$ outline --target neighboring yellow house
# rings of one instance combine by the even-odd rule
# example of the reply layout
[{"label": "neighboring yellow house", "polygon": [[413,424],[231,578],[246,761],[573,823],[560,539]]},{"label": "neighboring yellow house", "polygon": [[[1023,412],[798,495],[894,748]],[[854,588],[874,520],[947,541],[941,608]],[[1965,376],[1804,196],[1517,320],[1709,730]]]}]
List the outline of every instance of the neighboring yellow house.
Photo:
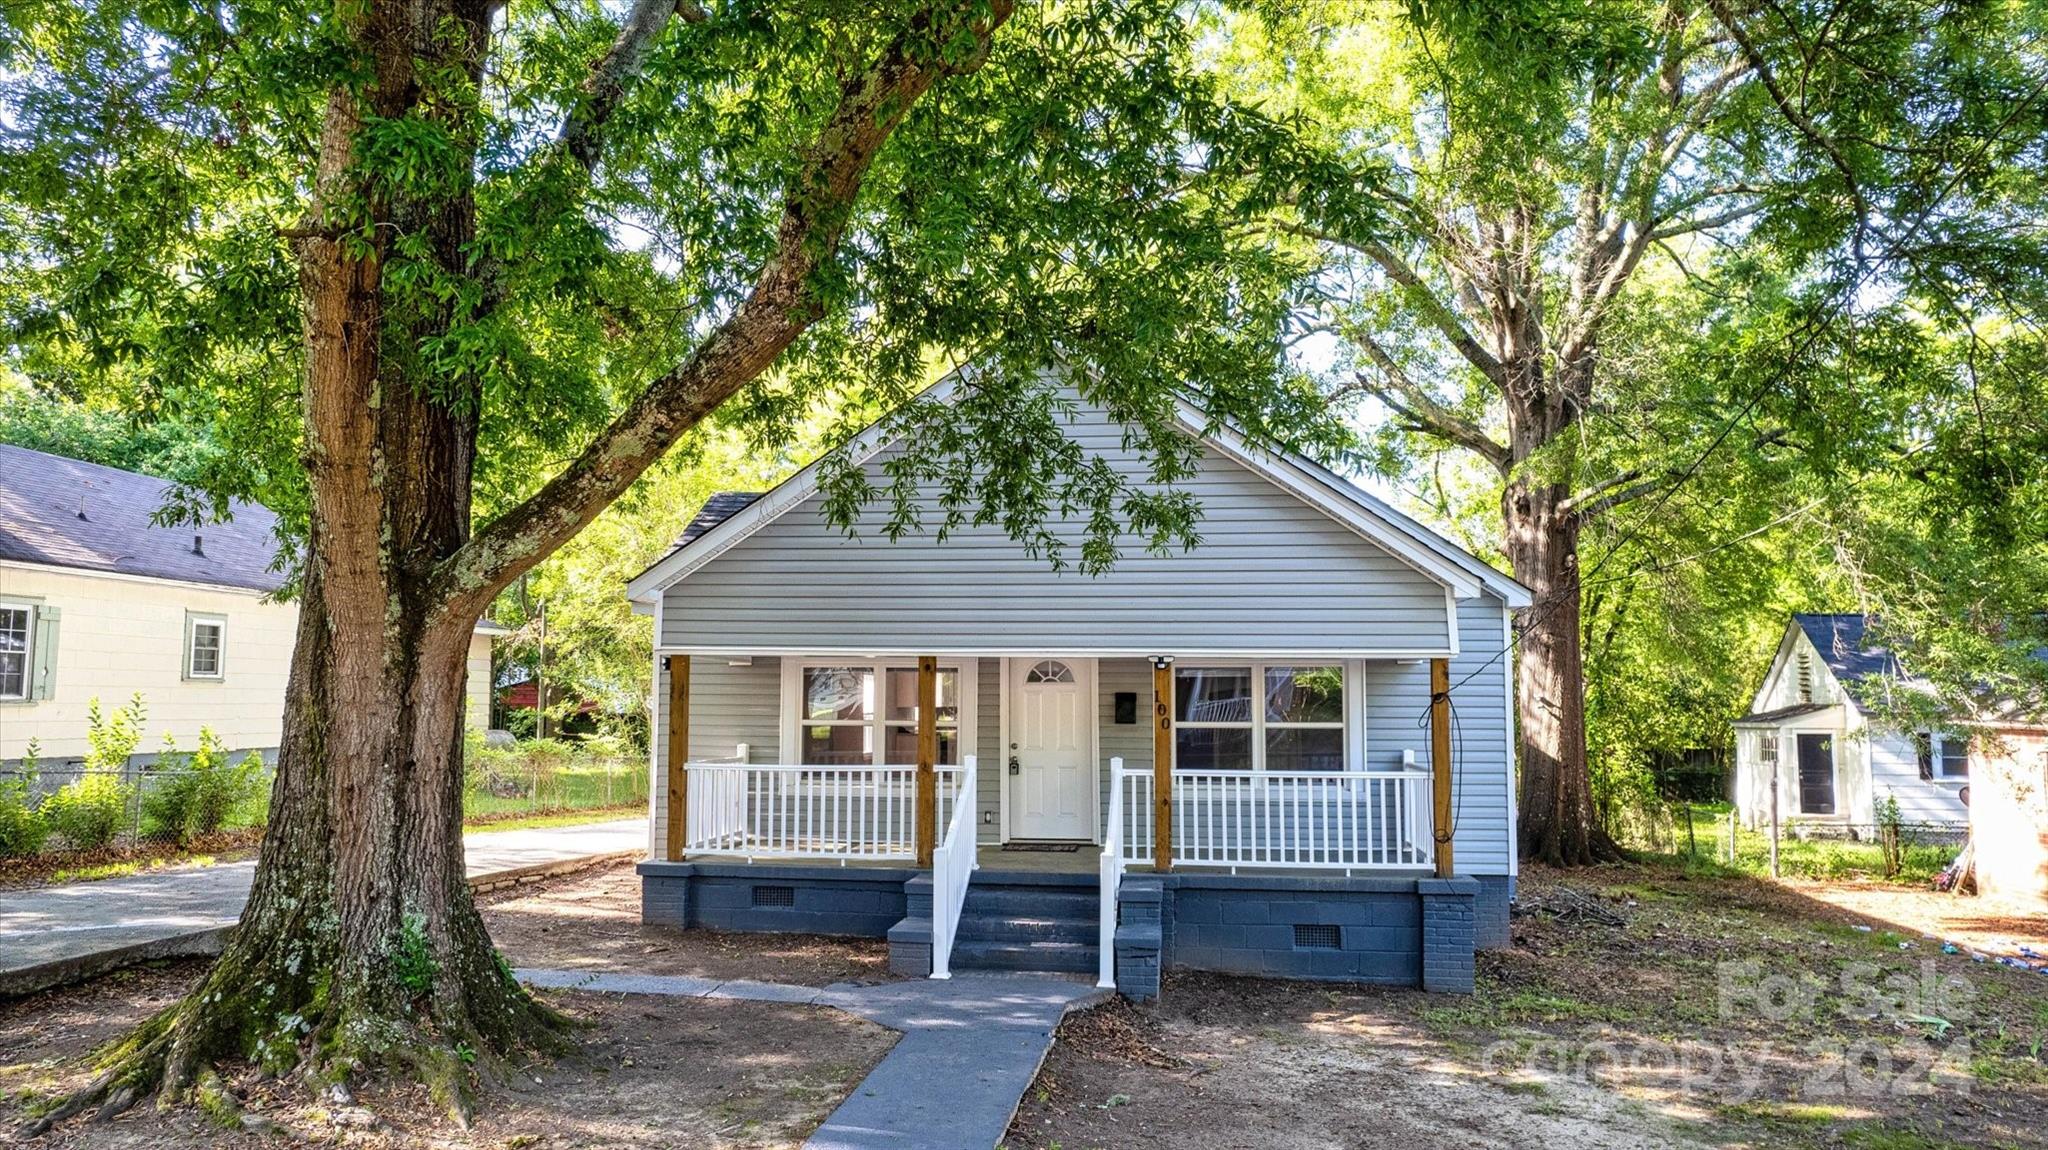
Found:
[{"label": "neighboring yellow house", "polygon": [[[140,691],[148,713],[141,755],[154,755],[166,732],[189,750],[205,725],[232,751],[260,750],[272,758],[279,743],[284,697],[297,618],[297,605],[268,598],[282,580],[270,567],[276,552],[275,515],[263,506],[236,501],[231,521],[198,528],[164,528],[150,522],[171,485],[157,478],[0,444],[0,764],[18,761],[33,739],[45,764],[53,767],[85,756],[88,706],[94,697],[110,710]],[[492,636],[507,633],[495,624],[480,623],[470,645],[467,723],[479,731],[489,724]]]}]

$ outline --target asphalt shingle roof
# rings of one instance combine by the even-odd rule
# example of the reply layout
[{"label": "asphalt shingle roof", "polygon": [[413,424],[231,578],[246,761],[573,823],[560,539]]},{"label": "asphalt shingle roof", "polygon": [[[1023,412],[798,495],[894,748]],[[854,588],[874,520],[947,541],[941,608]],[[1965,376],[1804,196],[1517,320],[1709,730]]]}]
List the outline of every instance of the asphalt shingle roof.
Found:
[{"label": "asphalt shingle roof", "polygon": [[761,492],[719,492],[710,496],[678,537],[672,551],[684,547],[761,498]]},{"label": "asphalt shingle roof", "polygon": [[201,526],[160,527],[151,522],[152,513],[164,505],[172,483],[163,479],[0,443],[0,559],[48,566],[177,580],[267,591],[281,586],[282,576],[269,569],[277,550],[274,513],[261,505],[234,500],[230,521]]},{"label": "asphalt shingle roof", "polygon": [[1794,614],[1793,618],[1852,700],[1867,711],[1871,692],[1879,688],[1883,682],[1895,682],[1905,677],[1895,655],[1882,646],[1866,646],[1867,616],[1860,614]]}]

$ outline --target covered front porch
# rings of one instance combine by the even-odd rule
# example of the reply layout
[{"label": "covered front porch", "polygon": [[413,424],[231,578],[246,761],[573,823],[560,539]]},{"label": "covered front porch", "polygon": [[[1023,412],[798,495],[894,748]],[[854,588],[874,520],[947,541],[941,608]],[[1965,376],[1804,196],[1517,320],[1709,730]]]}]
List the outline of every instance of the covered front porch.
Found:
[{"label": "covered front porch", "polygon": [[[1418,881],[1452,875],[1452,743],[1448,710],[1449,660],[1297,656],[1257,660],[1181,655],[820,655],[674,652],[663,655],[655,821],[660,859],[643,872],[694,891],[666,913],[679,921],[766,923],[805,900],[827,908],[826,926],[868,932],[898,904],[888,884],[904,886],[903,917],[886,931],[918,973],[947,978],[964,928],[969,956],[1058,961],[1065,970],[1086,950],[1101,986],[1153,985],[1168,938],[1159,918],[1178,890],[1197,919],[1225,904],[1300,901],[1304,916],[1329,918],[1335,894],[1377,904],[1356,923],[1308,922],[1306,949],[1341,951],[1345,929],[1376,945],[1421,931]],[[1383,727],[1416,734],[1405,747],[1374,748],[1366,696],[1391,704],[1404,680],[1423,704],[1426,727],[1411,710]],[[1293,947],[1290,925],[1269,914],[1262,926]],[[1085,946],[1075,917],[1081,899],[1093,904]],[[720,743],[733,731],[756,731],[759,741]],[[1385,946],[1406,964],[1421,948]]]}]

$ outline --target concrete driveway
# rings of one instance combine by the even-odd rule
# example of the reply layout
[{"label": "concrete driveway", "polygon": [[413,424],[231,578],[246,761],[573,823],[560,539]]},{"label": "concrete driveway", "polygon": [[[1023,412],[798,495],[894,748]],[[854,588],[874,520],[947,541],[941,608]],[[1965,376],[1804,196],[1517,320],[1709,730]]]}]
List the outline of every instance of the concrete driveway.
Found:
[{"label": "concrete driveway", "polygon": [[[0,994],[20,994],[147,959],[217,953],[222,932],[237,920],[252,882],[253,860],[212,866],[177,868],[99,881],[0,892]],[[465,835],[468,875],[475,880],[594,857],[644,852],[648,833],[644,818],[499,832],[481,830]]]}]

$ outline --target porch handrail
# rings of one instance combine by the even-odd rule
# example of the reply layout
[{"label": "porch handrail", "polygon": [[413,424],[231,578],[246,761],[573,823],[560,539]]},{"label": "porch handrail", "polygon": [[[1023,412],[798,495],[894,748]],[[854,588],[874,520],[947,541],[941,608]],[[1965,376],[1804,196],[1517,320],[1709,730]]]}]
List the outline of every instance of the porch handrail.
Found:
[{"label": "porch handrail", "polygon": [[1115,989],[1115,936],[1118,923],[1118,903],[1124,867],[1122,851],[1123,833],[1123,787],[1117,783],[1123,773],[1122,757],[1111,757],[1110,764],[1112,782],[1104,831],[1103,846],[1099,859],[1100,903],[1099,907],[1098,972],[1098,988]]},{"label": "porch handrail", "polygon": [[[1176,865],[1237,869],[1412,870],[1432,866],[1431,773],[1422,771],[1319,771],[1175,770],[1172,809],[1172,862]],[[1112,795],[1124,804],[1116,827],[1122,838],[1122,859],[1127,864],[1149,861],[1152,849],[1152,776],[1150,771],[1117,771]]]},{"label": "porch handrail", "polygon": [[[973,816],[974,803],[971,799],[953,803],[952,816],[946,825],[941,843],[933,852],[932,889],[932,979],[950,979],[950,958],[976,858],[975,826]],[[972,796],[976,781],[976,757],[965,755],[959,774],[961,795]]]},{"label": "porch handrail", "polygon": [[[854,861],[906,861],[915,859],[916,766],[896,764],[836,766],[804,764],[757,764],[727,761],[693,761],[686,763],[689,797],[683,846],[685,854],[752,858]],[[938,829],[941,833],[961,807],[973,812],[972,783],[964,767],[938,767]]]}]

